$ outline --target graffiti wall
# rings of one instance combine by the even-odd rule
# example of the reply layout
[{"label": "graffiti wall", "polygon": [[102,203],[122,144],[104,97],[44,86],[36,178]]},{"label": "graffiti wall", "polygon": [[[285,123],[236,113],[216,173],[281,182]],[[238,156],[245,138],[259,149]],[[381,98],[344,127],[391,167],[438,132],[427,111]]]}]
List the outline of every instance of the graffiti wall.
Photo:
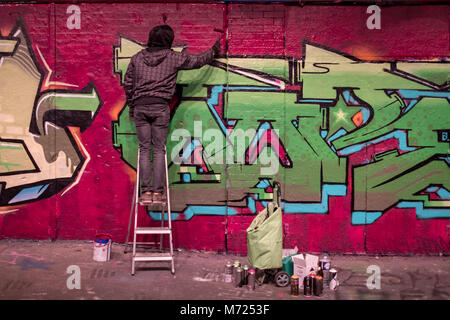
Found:
[{"label": "graffiti wall", "polygon": [[[46,4],[0,4],[0,238],[93,239],[96,233],[110,233],[116,242],[125,242],[136,178],[137,142],[134,123],[130,120],[123,87],[123,80],[130,58],[145,47],[149,30],[156,25],[168,23],[176,31],[173,50],[196,54],[208,49],[221,36],[222,53],[213,62],[198,69],[179,71],[176,91],[171,103],[171,118],[167,147],[175,247],[247,254],[246,230],[255,216],[273,200],[273,183],[280,182],[284,246],[310,252],[432,254],[450,253],[450,136],[449,5],[409,6],[299,6],[276,4],[113,3],[79,4],[50,3]],[[144,209],[140,224],[160,224],[161,213]],[[224,29],[224,34],[215,32],[214,28]]]}]

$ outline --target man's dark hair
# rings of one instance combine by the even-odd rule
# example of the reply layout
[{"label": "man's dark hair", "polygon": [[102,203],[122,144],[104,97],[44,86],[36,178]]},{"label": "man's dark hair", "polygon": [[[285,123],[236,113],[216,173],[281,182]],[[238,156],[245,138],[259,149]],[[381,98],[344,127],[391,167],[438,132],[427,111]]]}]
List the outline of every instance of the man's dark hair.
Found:
[{"label": "man's dark hair", "polygon": [[167,25],[162,25],[154,27],[149,33],[148,42],[148,44],[147,42],[148,47],[156,47],[171,48],[173,40],[174,40],[174,33],[171,27]]}]

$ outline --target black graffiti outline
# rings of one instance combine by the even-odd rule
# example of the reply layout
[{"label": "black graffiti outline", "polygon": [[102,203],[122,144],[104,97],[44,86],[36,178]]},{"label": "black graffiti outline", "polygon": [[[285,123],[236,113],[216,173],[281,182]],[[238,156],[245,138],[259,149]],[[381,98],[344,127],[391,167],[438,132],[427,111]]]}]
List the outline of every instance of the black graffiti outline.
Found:
[{"label": "black graffiti outline", "polygon": [[[66,125],[63,129],[73,148],[80,160],[79,164],[72,174],[71,178],[63,178],[47,179],[23,185],[12,187],[6,189],[6,182],[0,181],[1,188],[0,201],[0,206],[5,206],[23,204],[34,202],[52,197],[68,186],[75,180],[84,164],[86,159],[78,146],[73,135]],[[0,35],[0,39],[9,39],[18,40],[14,50],[16,50],[21,42],[19,37],[14,37],[14,34],[20,31],[25,41],[24,45],[27,45],[28,53],[40,75],[40,79],[35,96],[29,128],[30,133],[40,136],[42,134],[39,131],[35,116],[39,100],[43,96],[50,93],[63,93],[67,94],[74,93],[90,93],[94,90],[99,102],[96,111],[92,117],[90,124],[85,128],[80,128],[81,132],[87,129],[94,120],[101,108],[103,103],[97,89],[92,81],[87,84],[83,89],[79,90],[51,89],[41,91],[43,82],[45,77],[45,72],[35,55],[29,35],[23,18],[19,16],[15,25],[8,36],[4,37]],[[39,197],[22,201],[18,201],[11,204],[7,202],[19,194],[21,190],[27,189],[36,186],[44,186],[48,185],[45,191],[40,194]],[[34,172],[42,172],[38,167],[36,162],[29,152],[22,140],[22,143],[30,159],[35,166],[37,170],[22,172],[15,172],[12,174],[18,174]],[[10,140],[0,138],[0,141]],[[5,176],[9,174],[0,174],[0,176]]]}]

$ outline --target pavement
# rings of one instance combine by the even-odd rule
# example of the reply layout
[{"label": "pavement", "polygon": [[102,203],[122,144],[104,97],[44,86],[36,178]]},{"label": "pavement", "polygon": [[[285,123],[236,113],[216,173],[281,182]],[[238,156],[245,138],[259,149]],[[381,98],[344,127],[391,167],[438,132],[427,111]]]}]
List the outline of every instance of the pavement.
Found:
[{"label": "pavement", "polygon": [[[225,301],[230,300],[267,302],[272,301],[327,300],[450,300],[450,258],[446,256],[399,256],[331,255],[332,266],[337,270],[338,287],[334,291],[325,287],[323,296],[307,298],[301,293],[297,298],[290,295],[290,287],[278,287],[271,282],[256,286],[255,290],[236,287],[231,283],[224,282],[223,272],[227,261],[240,260],[242,264],[249,264],[246,256],[224,254],[213,252],[191,251],[176,249],[175,254],[175,275],[170,272],[170,262],[138,262],[135,275],[131,275],[131,253],[125,253],[125,244],[112,243],[110,260],[105,262],[93,261],[94,241],[65,240],[46,241],[0,239],[0,300],[156,300]],[[381,278],[375,277],[377,270]]]}]

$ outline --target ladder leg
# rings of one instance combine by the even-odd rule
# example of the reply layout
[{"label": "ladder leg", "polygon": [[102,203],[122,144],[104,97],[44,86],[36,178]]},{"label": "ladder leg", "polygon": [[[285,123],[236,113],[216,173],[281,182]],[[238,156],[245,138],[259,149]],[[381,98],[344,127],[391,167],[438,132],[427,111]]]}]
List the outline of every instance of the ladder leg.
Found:
[{"label": "ladder leg", "polygon": [[[131,274],[134,275],[135,273],[135,264],[136,250],[136,246],[137,236],[136,231],[134,231],[133,240],[133,248],[132,265],[132,269]],[[138,207],[139,206],[135,205],[135,212],[134,216],[135,216],[134,226],[134,230],[138,229],[137,228],[137,223],[138,217],[137,219],[138,211]]]},{"label": "ladder leg", "polygon": [[135,183],[135,187],[133,191],[133,195],[131,208],[129,218],[128,228],[127,233],[124,252],[126,255],[128,247],[129,243],[129,238],[130,234],[133,215],[135,203],[136,191],[136,187],[137,185]]},{"label": "ladder leg", "polygon": [[[165,214],[165,206],[163,203],[161,206],[161,227],[164,228],[164,222],[165,218],[164,220]],[[160,251],[163,251],[163,234],[161,234],[160,237]]]},{"label": "ladder leg", "polygon": [[171,273],[174,274],[175,274],[174,260],[173,253],[172,237],[172,233],[169,234],[170,242],[170,254],[172,258],[171,263]]},{"label": "ladder leg", "polygon": [[137,163],[136,178],[136,183],[134,197],[135,202],[134,203],[134,225],[133,246],[132,268],[131,274],[134,275],[135,273],[135,266],[136,248],[136,244],[137,236],[136,232],[137,228],[138,212],[139,192],[140,180],[139,176],[140,174],[140,164],[139,166],[140,158],[140,150],[138,149]]},{"label": "ladder leg", "polygon": [[172,257],[171,262],[171,274],[175,274],[174,262],[173,249],[172,227],[171,214],[170,198],[169,183],[168,163],[167,158],[167,151],[165,148],[165,165],[166,185],[166,197],[167,212],[168,226],[170,230],[169,239],[170,256]]},{"label": "ladder leg", "polygon": [[[162,205],[161,212],[161,226],[163,229],[164,225],[164,218],[165,212],[164,207],[166,206]],[[160,237],[160,251],[164,250],[163,249],[163,234],[161,234]]]}]

